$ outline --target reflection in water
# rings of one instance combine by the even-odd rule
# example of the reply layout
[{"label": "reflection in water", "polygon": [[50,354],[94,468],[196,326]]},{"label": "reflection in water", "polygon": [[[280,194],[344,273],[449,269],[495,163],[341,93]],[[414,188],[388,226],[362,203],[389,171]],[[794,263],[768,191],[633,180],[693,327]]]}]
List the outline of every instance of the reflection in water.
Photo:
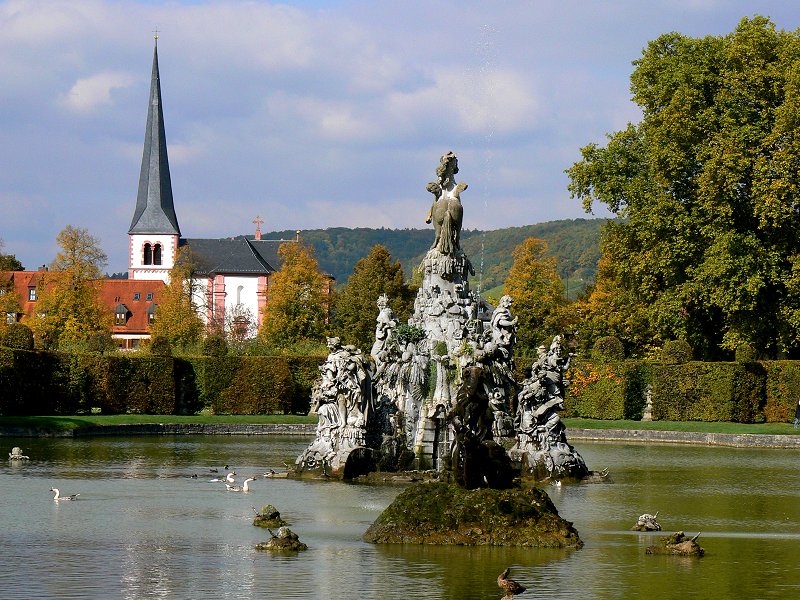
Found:
[{"label": "reflection in water", "polygon": [[[574,522],[586,546],[580,551],[426,546],[375,546],[363,543],[360,536],[402,487],[258,478],[249,493],[230,494],[221,484],[208,482],[213,469],[229,463],[242,479],[273,469],[279,471],[308,445],[308,438],[174,436],[168,437],[74,439],[4,439],[6,447],[21,446],[31,462],[0,462],[0,588],[15,598],[500,598],[495,578],[507,566],[535,598],[649,598],[666,597],[715,598],[795,597],[800,591],[800,458],[794,450],[753,450],[704,447],[577,443],[578,449],[591,466],[610,469],[614,484],[547,487],[562,516]],[[703,531],[700,540],[707,553],[701,561],[644,555],[656,535],[629,531],[639,513],[657,511],[664,530]],[[253,509],[268,503],[275,505],[310,549],[296,556],[277,556],[253,550],[269,533],[252,525]],[[76,502],[54,503],[50,486],[82,494]]]}]

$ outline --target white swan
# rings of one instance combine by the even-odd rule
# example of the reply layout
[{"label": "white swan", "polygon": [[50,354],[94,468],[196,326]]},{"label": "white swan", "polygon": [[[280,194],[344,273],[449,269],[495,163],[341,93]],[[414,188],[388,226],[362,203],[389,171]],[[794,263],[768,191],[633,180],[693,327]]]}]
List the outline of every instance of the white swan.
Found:
[{"label": "white swan", "polygon": [[81,494],[74,494],[66,496],[60,496],[59,488],[51,488],[50,491],[54,493],[54,501],[59,502],[57,501],[65,500],[69,501],[78,499],[76,498]]},{"label": "white swan", "polygon": [[249,492],[249,482],[257,480],[254,476],[244,481],[242,486],[227,484],[226,482],[226,487],[228,491],[239,492]]},{"label": "white swan", "polygon": [[235,483],[235,478],[236,472],[232,471],[227,474],[225,478],[212,478],[209,482],[225,482],[226,485]]}]

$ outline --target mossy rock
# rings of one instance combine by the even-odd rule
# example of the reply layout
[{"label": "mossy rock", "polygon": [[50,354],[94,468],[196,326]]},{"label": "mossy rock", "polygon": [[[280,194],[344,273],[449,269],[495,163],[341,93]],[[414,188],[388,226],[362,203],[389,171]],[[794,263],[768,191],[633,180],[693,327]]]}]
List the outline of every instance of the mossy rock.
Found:
[{"label": "mossy rock", "polygon": [[299,537],[287,527],[284,526],[279,529],[277,534],[274,534],[270,531],[272,535],[271,539],[265,543],[260,543],[256,545],[256,549],[276,552],[289,553],[294,553],[306,550],[308,546],[299,540]]},{"label": "mossy rock", "polygon": [[364,535],[364,540],[371,543],[394,543],[452,545],[479,545],[580,548],[583,544],[571,523],[561,518],[551,500],[543,490],[533,487],[501,490],[485,489],[466,490],[454,484],[442,483],[422,483],[413,485],[401,493],[369,528]]},{"label": "mossy rock", "polygon": [[281,516],[277,508],[270,504],[267,504],[262,507],[253,520],[253,525],[256,526],[266,528],[278,528],[288,524]]},{"label": "mossy rock", "polygon": [[704,549],[695,541],[699,535],[689,539],[682,530],[668,536],[660,538],[658,544],[646,548],[646,554],[675,555],[701,557],[704,555]]}]

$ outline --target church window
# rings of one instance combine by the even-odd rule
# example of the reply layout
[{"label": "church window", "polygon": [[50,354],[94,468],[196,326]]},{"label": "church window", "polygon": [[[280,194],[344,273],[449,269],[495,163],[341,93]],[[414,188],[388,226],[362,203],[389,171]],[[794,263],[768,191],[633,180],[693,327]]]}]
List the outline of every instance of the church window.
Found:
[{"label": "church window", "polygon": [[152,248],[150,243],[144,243],[144,248],[143,265],[149,265],[153,264],[153,255]]},{"label": "church window", "polygon": [[162,245],[157,243],[153,245],[153,265],[162,265]]},{"label": "church window", "polygon": [[236,304],[241,306],[242,302],[242,294],[244,287],[240,285],[240,286],[237,287],[237,292],[236,299],[237,297]]}]

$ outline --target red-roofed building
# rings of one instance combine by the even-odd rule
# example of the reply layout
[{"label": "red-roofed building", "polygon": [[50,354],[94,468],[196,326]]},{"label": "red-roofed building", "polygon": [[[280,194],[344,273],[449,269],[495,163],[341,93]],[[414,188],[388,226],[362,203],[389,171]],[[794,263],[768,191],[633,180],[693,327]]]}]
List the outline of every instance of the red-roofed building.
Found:
[{"label": "red-roofed building", "polygon": [[[93,282],[99,289],[101,302],[114,317],[112,335],[121,349],[134,349],[139,347],[141,341],[150,337],[150,329],[159,297],[166,284],[160,280],[140,280],[104,279]],[[39,295],[41,291],[38,287],[45,272],[37,271],[17,271],[15,272],[0,272],[0,297],[9,294],[15,294],[18,302],[14,303],[18,310],[6,311],[6,321],[11,322],[20,322],[28,324],[35,315]],[[2,304],[8,306],[13,303]]]}]

